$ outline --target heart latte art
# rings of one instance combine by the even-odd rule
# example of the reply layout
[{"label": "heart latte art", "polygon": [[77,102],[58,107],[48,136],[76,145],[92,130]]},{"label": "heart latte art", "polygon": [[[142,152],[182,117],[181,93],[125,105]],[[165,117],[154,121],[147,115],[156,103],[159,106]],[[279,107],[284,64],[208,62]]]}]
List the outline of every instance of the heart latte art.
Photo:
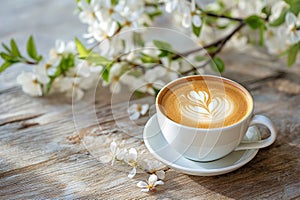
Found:
[{"label": "heart latte art", "polygon": [[249,93],[235,84],[228,81],[221,81],[220,79],[211,77],[204,80],[200,78],[189,77],[180,81],[176,81],[167,88],[162,91],[158,100],[162,111],[168,118],[180,124],[193,127],[204,128],[212,128],[225,127],[233,124],[241,120],[251,112],[252,99]]},{"label": "heart latte art", "polygon": [[234,109],[234,102],[229,98],[224,95],[217,96],[211,97],[207,92],[203,91],[192,91],[185,95],[181,95],[181,102],[185,102],[182,104],[180,104],[180,111],[182,115],[186,118],[196,122],[209,122],[213,120],[215,121],[222,121],[232,113]]}]

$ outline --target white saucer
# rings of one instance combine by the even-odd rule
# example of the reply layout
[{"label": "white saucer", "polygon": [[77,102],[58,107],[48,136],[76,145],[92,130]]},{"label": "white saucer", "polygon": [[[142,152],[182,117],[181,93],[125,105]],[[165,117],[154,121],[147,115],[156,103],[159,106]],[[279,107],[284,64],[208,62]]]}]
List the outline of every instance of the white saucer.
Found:
[{"label": "white saucer", "polygon": [[[167,142],[161,132],[158,124],[156,114],[150,118],[145,127],[143,135],[145,144],[149,151],[159,160],[171,168],[177,171],[187,174],[201,176],[210,176],[224,174],[235,170],[241,167],[247,163],[254,158],[258,151],[258,149],[246,150],[234,151],[228,155],[222,158],[215,161],[205,162],[198,162],[190,160],[184,157],[172,148]],[[254,125],[248,129],[243,141],[247,142],[252,141],[257,141],[261,139],[259,131]]]}]

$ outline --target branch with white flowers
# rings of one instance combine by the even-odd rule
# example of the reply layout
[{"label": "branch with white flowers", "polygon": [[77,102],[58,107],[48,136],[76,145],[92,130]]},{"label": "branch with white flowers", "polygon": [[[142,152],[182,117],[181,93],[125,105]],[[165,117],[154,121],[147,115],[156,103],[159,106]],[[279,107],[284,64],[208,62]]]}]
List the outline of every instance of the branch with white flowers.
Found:
[{"label": "branch with white flowers", "polygon": [[[79,100],[84,96],[84,92],[97,83],[100,75],[102,81],[102,85],[110,87],[111,92],[116,93],[121,90],[122,85],[136,90],[135,92],[154,95],[158,92],[162,85],[181,76],[195,74],[209,66],[215,71],[221,73],[225,70],[225,64],[219,54],[226,47],[238,48],[250,44],[266,46],[269,53],[287,57],[287,65],[291,66],[296,63],[297,58],[300,48],[300,9],[297,5],[297,0],[283,0],[273,3],[261,0],[255,1],[240,0],[232,2],[228,2],[224,0],[207,2],[198,0],[185,1],[167,0],[158,1],[136,0],[131,1],[119,0],[77,0],[78,14],[80,21],[87,25],[87,32],[83,36],[91,48],[85,47],[84,43],[77,39],[73,42],[56,41],[55,48],[51,49],[48,56],[39,54],[32,36],[29,37],[26,48],[27,56],[21,54],[19,48],[14,39],[11,40],[9,45],[2,43],[3,50],[0,55],[3,60],[0,69],[0,73],[17,63],[32,65],[32,72],[24,72],[16,79],[22,86],[23,91],[33,96],[41,96],[52,93],[61,93],[71,97],[75,100]],[[172,44],[159,40],[147,42],[143,40],[143,32],[134,31],[138,28],[152,26],[158,16],[171,15],[175,26],[186,29],[192,38],[202,45],[197,48],[184,52],[179,52],[172,48]],[[120,33],[132,31],[132,39],[127,41],[117,37]],[[139,53],[135,52],[136,49],[142,49]],[[187,62],[186,58],[192,61],[192,63]]]}]

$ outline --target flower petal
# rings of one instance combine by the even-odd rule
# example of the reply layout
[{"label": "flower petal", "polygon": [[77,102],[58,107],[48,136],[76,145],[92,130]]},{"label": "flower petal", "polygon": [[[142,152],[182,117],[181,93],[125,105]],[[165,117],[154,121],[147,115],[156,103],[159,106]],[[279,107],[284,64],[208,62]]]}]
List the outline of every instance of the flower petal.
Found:
[{"label": "flower petal", "polygon": [[155,174],[151,174],[148,179],[148,184],[150,185],[154,185],[155,182],[157,182],[157,178],[158,179],[156,175]]},{"label": "flower petal", "polygon": [[110,149],[113,155],[115,155],[117,149],[117,145],[115,141],[113,141],[112,143],[111,141],[110,148]]},{"label": "flower petal", "polygon": [[125,156],[128,152],[128,151],[126,148],[121,150],[117,153],[116,158],[119,160],[124,160]]},{"label": "flower petal", "polygon": [[201,16],[195,15],[194,15],[192,19],[193,23],[196,27],[200,27],[202,23],[202,21],[200,17]]},{"label": "flower petal", "polygon": [[137,111],[130,113],[130,117],[129,115],[130,120],[135,120],[139,119],[140,115],[141,114]]},{"label": "flower petal", "polygon": [[159,180],[160,181],[156,181],[154,184],[154,186],[161,185],[165,184],[164,183],[163,181]]},{"label": "flower petal", "polygon": [[165,172],[162,170],[160,170],[156,172],[156,174],[158,178],[159,179],[163,180],[165,177]]},{"label": "flower petal", "polygon": [[145,188],[145,189],[140,190],[143,192],[149,192],[149,188]]},{"label": "flower petal", "polygon": [[292,13],[290,12],[289,11],[286,15],[285,20],[286,24],[289,26],[296,24],[297,20],[296,16]]},{"label": "flower petal", "polygon": [[142,108],[140,112],[142,115],[145,115],[149,108],[149,104],[145,104],[141,106],[143,107]]},{"label": "flower petal", "polygon": [[133,178],[136,174],[136,168],[135,167],[129,172],[128,176],[129,178]]},{"label": "flower petal", "polygon": [[147,183],[143,181],[139,181],[137,184],[138,187],[143,188],[145,188],[149,185]]},{"label": "flower petal", "polygon": [[136,161],[137,159],[137,152],[135,148],[131,148],[130,147],[128,156],[130,160],[128,161],[133,160],[131,161]]}]

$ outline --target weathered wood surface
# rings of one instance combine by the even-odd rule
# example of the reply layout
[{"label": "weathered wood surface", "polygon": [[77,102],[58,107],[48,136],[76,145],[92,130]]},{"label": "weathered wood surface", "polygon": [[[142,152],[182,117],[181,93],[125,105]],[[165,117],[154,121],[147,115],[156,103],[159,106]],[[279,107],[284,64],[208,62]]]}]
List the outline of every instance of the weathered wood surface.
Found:
[{"label": "weathered wood surface", "polygon": [[[242,83],[250,90],[254,97],[256,113],[263,113],[271,118],[278,129],[278,138],[272,146],[261,150],[251,162],[236,171],[223,175],[211,177],[201,177],[185,175],[170,169],[166,172],[165,184],[154,193],[146,194],[139,192],[139,188],[135,186],[138,181],[145,178],[144,174],[139,174],[133,179],[127,178],[127,171],[101,163],[98,159],[107,149],[109,142],[116,137],[125,138],[129,146],[136,146],[141,150],[145,148],[141,140],[130,137],[123,132],[125,127],[130,128],[130,134],[138,135],[142,134],[142,126],[149,116],[143,117],[139,122],[140,126],[126,126],[126,102],[121,102],[114,106],[120,112],[112,117],[110,102],[110,95],[106,88],[98,88],[95,100],[92,93],[86,95],[83,101],[75,104],[72,113],[72,105],[68,99],[52,96],[45,98],[31,98],[24,94],[15,82],[16,73],[22,70],[25,66],[19,66],[0,75],[0,199],[47,199],[51,198],[112,199],[191,199],[300,199],[300,65],[287,69],[283,61],[273,60],[267,56],[252,49],[241,53],[235,52],[223,54],[228,67],[224,75]],[[15,37],[22,42],[33,31],[37,36],[41,34],[39,43],[45,52],[51,46],[53,41],[61,36],[67,39],[72,39],[74,33],[79,34],[83,28],[71,14],[74,8],[73,1],[34,1],[30,3],[19,1],[7,1],[1,6],[0,21],[9,21],[4,24],[6,28],[0,23],[1,42],[6,41],[11,37]],[[135,101],[153,103],[153,99],[148,97]],[[62,16],[65,20],[64,25],[60,24]],[[97,121],[94,116],[94,102]],[[28,22],[28,26],[23,25]]]}]

